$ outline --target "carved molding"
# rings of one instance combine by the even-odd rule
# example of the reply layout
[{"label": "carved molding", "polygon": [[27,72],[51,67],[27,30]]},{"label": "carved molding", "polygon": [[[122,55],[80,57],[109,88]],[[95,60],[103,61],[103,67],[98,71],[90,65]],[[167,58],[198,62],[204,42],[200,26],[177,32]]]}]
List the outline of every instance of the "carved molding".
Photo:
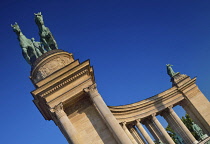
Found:
[{"label": "carved molding", "polygon": [[46,96],[50,94],[58,89],[63,87],[67,85],[73,81],[77,79],[87,73],[88,73],[88,72],[87,68],[86,70],[84,70],[79,73],[68,79],[56,86],[52,88],[46,92],[45,91],[42,95],[41,93],[42,98],[44,96]]},{"label": "carved molding", "polygon": [[33,77],[34,82],[37,82],[43,79],[56,71],[71,63],[71,59],[70,61],[69,57],[61,56],[57,56],[56,58],[52,59],[40,67],[35,75],[34,79]]},{"label": "carved molding", "polygon": [[172,104],[171,106],[170,106],[167,108],[169,112],[170,113],[174,112],[173,108],[172,110],[173,106]]},{"label": "carved molding", "polygon": [[64,104],[60,103],[54,107],[53,110],[53,111],[56,115],[59,120],[62,116],[66,115],[65,111],[64,113],[63,105]]},{"label": "carved molding", "polygon": [[50,55],[57,53],[64,52],[63,50],[59,49],[54,49],[56,50],[52,50],[45,53],[36,59],[36,60],[33,64],[33,65],[32,69],[36,67],[41,61]]},{"label": "carved molding", "polygon": [[97,87],[96,83],[86,88],[84,88],[84,92],[88,93],[92,92],[96,92],[97,90],[96,85]]},{"label": "carved molding", "polygon": [[126,130],[127,129],[126,125],[126,121],[122,122],[121,123],[123,130]]},{"label": "carved molding", "polygon": [[184,74],[180,74],[180,73],[174,77],[174,80],[176,83],[181,81],[186,78],[190,76],[188,76]]}]

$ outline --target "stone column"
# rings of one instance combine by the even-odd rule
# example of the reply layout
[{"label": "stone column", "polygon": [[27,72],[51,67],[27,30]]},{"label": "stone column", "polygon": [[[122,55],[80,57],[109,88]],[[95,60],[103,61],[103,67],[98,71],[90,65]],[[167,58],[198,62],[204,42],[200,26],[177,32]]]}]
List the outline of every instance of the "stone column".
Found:
[{"label": "stone column", "polygon": [[158,142],[160,140],[164,142],[164,140],[162,136],[157,128],[154,124],[150,119],[146,119],[144,122],[145,125],[152,135],[156,142],[157,141]]},{"label": "stone column", "polygon": [[185,143],[195,144],[198,143],[197,141],[188,129],[181,120],[178,116],[174,111],[172,108],[172,106],[171,106],[165,111],[161,113],[163,114],[161,114],[166,120],[173,130],[178,134],[179,134],[179,136],[183,139]]},{"label": "stone column", "polygon": [[[203,129],[204,133],[209,134],[210,134],[210,103],[209,101],[200,90],[196,84],[195,83],[196,78],[192,79],[190,79],[185,81],[185,83],[179,84],[178,87],[182,87],[182,88],[178,88],[179,92],[182,94],[185,99],[184,100],[187,105],[189,109],[186,109],[186,112],[190,114],[188,110],[190,110],[199,121],[199,126]],[[186,87],[185,89],[183,85],[187,85],[187,89]],[[189,116],[192,117],[192,115]]]},{"label": "stone column", "polygon": [[133,144],[137,144],[136,140],[134,138],[129,131],[126,125],[126,122],[122,122],[122,127],[125,132],[132,142]]},{"label": "stone column", "polygon": [[89,87],[84,89],[84,90],[90,97],[98,110],[103,117],[108,127],[114,135],[119,144],[132,144],[131,140],[129,138],[123,130],[122,128],[116,119],[107,106],[103,100],[101,96],[98,92],[96,88],[96,84],[94,84]]},{"label": "stone column", "polygon": [[182,100],[179,104],[181,105],[179,106],[183,106],[182,107],[194,122],[200,126],[204,133],[208,134],[208,133],[210,134],[209,130],[210,131],[209,129],[208,131],[208,126],[204,125],[206,124],[202,122],[203,120],[203,118],[199,115],[197,111],[195,111],[192,105],[191,106],[189,102],[186,101],[188,100]]},{"label": "stone column", "polygon": [[143,127],[142,124],[141,124],[139,119],[137,120],[136,121],[136,125],[141,133],[145,139],[146,139],[147,143],[152,144],[154,144],[153,140],[152,140],[146,131]]},{"label": "stone column", "polygon": [[133,126],[131,126],[129,130],[130,130],[131,133],[136,140],[138,144],[146,144],[146,143],[143,139],[141,135],[140,136],[139,132],[137,132],[136,128]]},{"label": "stone column", "polygon": [[79,138],[79,135],[73,125],[70,121],[63,109],[63,106],[61,102],[59,105],[58,103],[58,105],[54,107],[53,112],[55,113],[56,117],[56,122],[57,122],[59,127],[61,130],[65,135],[65,136],[69,143],[78,144],[84,144],[82,140],[82,139]]},{"label": "stone column", "polygon": [[156,117],[154,113],[152,116],[152,119],[154,123],[162,134],[166,141],[165,142],[169,144],[175,144],[175,143],[166,131],[165,129],[160,123]]}]

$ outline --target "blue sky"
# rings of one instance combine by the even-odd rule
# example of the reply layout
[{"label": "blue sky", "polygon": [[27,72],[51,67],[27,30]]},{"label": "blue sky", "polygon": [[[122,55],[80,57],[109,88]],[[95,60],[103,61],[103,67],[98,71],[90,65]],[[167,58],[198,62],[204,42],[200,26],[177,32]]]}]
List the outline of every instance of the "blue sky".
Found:
[{"label": "blue sky", "polygon": [[107,105],[122,105],[136,102],[152,96],[166,90],[171,87],[170,79],[166,72],[166,64],[170,63],[174,65],[174,71],[189,75],[192,78],[197,76],[197,85],[209,100],[210,97],[210,1],[206,0],[199,1],[197,0],[170,1],[164,0],[149,0],[151,1],[135,0],[123,1],[117,0],[96,1],[90,0],[62,0],[58,1],[52,0],[47,0],[43,1],[39,0],[10,0],[1,2],[0,6],[1,18],[1,27],[0,31],[1,49],[0,57],[1,65],[1,99],[0,104],[1,110],[1,136],[0,143],[9,144],[13,143],[18,144],[44,144],[48,143],[55,144],[68,144],[52,121],[45,121],[44,119],[32,102],[33,99],[29,92],[35,89],[29,79],[30,71],[30,67],[25,61],[22,56],[18,40],[10,25],[17,21],[23,32],[28,38],[34,37],[37,41],[39,40],[38,29],[34,21],[34,14],[41,11],[44,16],[45,25],[49,27],[55,38],[60,49],[74,54],[75,59],[79,59],[82,62],[89,59],[94,67],[96,81],[99,91]]}]

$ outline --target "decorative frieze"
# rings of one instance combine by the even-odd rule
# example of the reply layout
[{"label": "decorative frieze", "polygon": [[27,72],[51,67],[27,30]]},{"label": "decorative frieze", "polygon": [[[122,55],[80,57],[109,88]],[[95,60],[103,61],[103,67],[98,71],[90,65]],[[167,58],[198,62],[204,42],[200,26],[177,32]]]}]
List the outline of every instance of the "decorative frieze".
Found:
[{"label": "decorative frieze", "polygon": [[88,70],[86,69],[69,78],[58,85],[52,88],[46,92],[45,92],[39,96],[43,97],[46,96],[63,87],[67,85],[73,81],[74,81],[84,75],[87,74]]}]

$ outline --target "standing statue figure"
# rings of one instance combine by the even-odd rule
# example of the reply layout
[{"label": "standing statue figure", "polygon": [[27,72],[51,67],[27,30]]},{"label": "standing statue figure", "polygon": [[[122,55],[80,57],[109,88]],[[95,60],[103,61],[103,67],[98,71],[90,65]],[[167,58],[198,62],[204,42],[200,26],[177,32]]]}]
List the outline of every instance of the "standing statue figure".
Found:
[{"label": "standing statue figure", "polygon": [[170,64],[166,64],[167,68],[167,73],[171,78],[177,74],[179,72],[176,73],[174,72],[171,66],[174,66]]},{"label": "standing statue figure", "polygon": [[39,53],[38,55],[37,52],[35,49],[33,44],[31,40],[25,37],[21,31],[21,30],[18,24],[15,21],[15,24],[10,26],[13,27],[13,31],[17,34],[19,42],[20,42],[20,45],[22,49],[22,54],[26,61],[31,65],[33,64],[33,63],[36,59],[37,58],[39,57]]},{"label": "standing statue figure", "polygon": [[184,144],[183,140],[176,132],[175,134],[175,139],[177,144]]},{"label": "standing statue figure", "polygon": [[40,42],[35,41],[34,37],[33,39],[32,37],[31,40],[33,44],[38,55],[40,56],[46,52],[46,51],[43,47],[42,43]]},{"label": "standing statue figure", "polygon": [[35,14],[35,21],[39,29],[40,40],[43,44],[45,49],[48,51],[55,49],[59,49],[58,48],[57,44],[53,36],[48,27],[45,27],[42,14],[41,13],[40,11],[39,13]]},{"label": "standing statue figure", "polygon": [[204,135],[202,130],[198,125],[193,122],[191,123],[193,124],[192,127],[194,131],[199,137],[201,139],[205,138],[203,137]]}]

